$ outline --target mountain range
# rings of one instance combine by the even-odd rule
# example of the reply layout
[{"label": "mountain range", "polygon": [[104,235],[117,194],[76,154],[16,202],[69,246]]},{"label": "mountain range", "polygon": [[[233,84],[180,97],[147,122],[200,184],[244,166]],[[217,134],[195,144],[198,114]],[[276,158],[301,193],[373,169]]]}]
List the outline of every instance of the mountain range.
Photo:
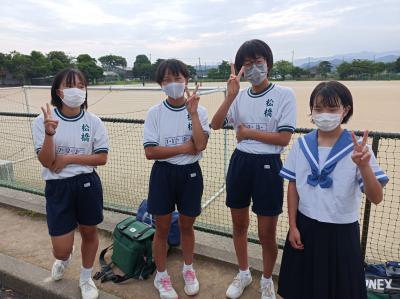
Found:
[{"label": "mountain range", "polygon": [[329,61],[335,67],[344,62],[351,62],[356,59],[374,60],[376,62],[382,62],[386,63],[395,61],[400,55],[400,50],[394,50],[396,51],[377,52],[365,51],[354,53],[341,54],[327,57],[307,57],[299,59],[294,60],[294,65],[301,67],[306,69],[311,68],[317,65],[322,61]]}]

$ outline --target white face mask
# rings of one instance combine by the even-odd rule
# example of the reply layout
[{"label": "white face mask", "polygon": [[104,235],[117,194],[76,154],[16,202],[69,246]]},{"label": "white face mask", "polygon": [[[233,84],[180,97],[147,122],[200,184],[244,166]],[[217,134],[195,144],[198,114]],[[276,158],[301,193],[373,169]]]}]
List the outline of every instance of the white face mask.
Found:
[{"label": "white face mask", "polygon": [[341,123],[342,119],[342,114],[332,113],[315,113],[317,114],[312,114],[312,118],[317,127],[322,131],[327,131],[325,132],[331,131],[338,127]]},{"label": "white face mask", "polygon": [[171,98],[176,99],[180,98],[183,96],[184,92],[186,86],[185,83],[173,82],[162,86],[162,90],[166,93],[165,94]]},{"label": "white face mask", "polygon": [[66,88],[64,89],[63,90],[64,98],[62,99],[63,103],[69,107],[73,108],[80,107],[84,102],[86,97],[86,93],[84,90],[77,88]]}]

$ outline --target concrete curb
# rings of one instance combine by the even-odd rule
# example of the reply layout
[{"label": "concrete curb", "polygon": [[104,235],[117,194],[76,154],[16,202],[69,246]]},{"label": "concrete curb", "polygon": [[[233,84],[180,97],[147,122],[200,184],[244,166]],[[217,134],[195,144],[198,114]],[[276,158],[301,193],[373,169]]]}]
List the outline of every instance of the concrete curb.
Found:
[{"label": "concrete curb", "polygon": [[[232,240],[231,238],[219,236],[199,231],[195,231],[196,237],[195,254],[208,258],[214,259],[236,265],[236,257]],[[45,201],[42,196],[0,187],[0,204],[12,207],[30,211],[45,215]],[[257,244],[249,243],[248,246],[249,264],[251,268],[258,271],[262,271],[263,267],[261,246]],[[104,211],[104,221],[99,225],[99,229],[108,232],[112,232],[116,224],[126,218],[126,215],[114,212]],[[274,277],[279,274],[280,264],[276,263],[273,273]],[[280,261],[281,250],[279,250],[278,261]]]},{"label": "concrete curb", "polygon": [[[51,298],[74,299],[81,297],[79,289],[77,286],[77,281],[65,279],[57,282],[51,281],[51,272],[41,268],[0,253],[0,285],[6,286],[19,292],[28,298],[53,299]],[[104,299],[117,299],[120,298],[115,296],[99,290],[100,295],[99,298]]]}]

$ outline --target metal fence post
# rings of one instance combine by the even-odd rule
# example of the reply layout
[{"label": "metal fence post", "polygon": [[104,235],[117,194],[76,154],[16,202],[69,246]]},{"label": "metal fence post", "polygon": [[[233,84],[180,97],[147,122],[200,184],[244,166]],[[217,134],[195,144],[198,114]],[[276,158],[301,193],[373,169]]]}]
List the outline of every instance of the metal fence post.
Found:
[{"label": "metal fence post", "polygon": [[[227,153],[227,130],[228,129],[224,128],[224,177],[226,180],[227,170],[227,158],[228,160]],[[225,101],[226,97],[227,92],[225,88],[224,93],[224,99]]]},{"label": "metal fence post", "polygon": [[[371,210],[371,202],[366,198],[364,210],[363,224],[362,228],[361,245],[363,261],[365,261],[367,245],[368,237],[369,226]],[[376,134],[375,133],[373,137],[372,148],[373,152],[377,158],[378,154],[380,136]]]}]

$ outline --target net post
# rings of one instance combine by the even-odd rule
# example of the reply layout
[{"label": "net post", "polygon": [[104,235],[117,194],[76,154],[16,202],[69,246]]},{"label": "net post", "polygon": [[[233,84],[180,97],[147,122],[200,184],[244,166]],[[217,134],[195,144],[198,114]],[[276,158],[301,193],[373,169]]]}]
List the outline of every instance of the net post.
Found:
[{"label": "net post", "polygon": [[[371,210],[371,202],[366,198],[365,202],[363,220],[362,232],[361,239],[361,244],[362,256],[364,263],[365,261],[366,253],[368,237],[369,226]],[[378,156],[378,152],[379,146],[380,136],[376,132],[373,136],[372,146],[372,150],[376,158]]]}]

